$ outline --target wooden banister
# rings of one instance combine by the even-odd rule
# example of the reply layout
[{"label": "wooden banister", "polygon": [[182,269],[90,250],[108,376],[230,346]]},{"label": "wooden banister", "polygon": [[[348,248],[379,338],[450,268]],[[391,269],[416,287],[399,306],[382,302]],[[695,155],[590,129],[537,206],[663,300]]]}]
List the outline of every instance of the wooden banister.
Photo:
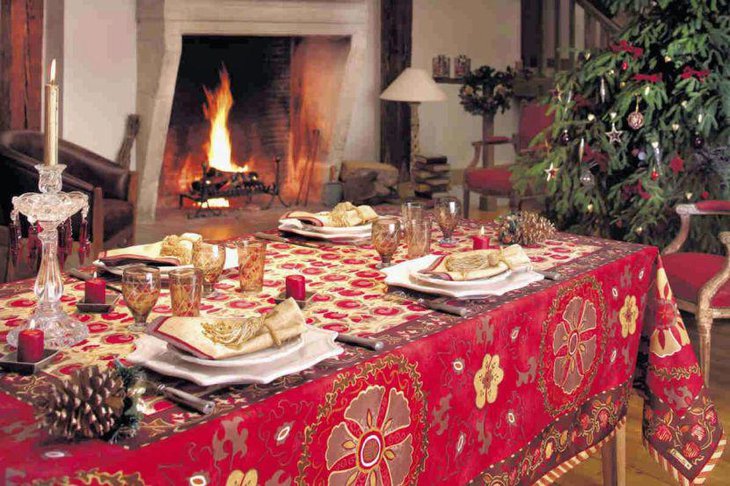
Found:
[{"label": "wooden banister", "polygon": [[616,34],[621,30],[621,26],[612,19],[608,17],[590,0],[575,0],[576,3],[583,8],[587,16],[589,16],[598,21],[602,28],[606,29],[611,34]]}]

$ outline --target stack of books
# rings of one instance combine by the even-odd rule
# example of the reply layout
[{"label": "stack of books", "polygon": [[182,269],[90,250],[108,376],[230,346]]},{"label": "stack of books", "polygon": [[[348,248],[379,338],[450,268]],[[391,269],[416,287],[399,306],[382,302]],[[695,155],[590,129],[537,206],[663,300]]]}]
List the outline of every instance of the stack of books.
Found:
[{"label": "stack of books", "polygon": [[448,192],[450,180],[450,168],[446,156],[440,155],[417,155],[413,172],[413,178],[415,182],[415,193],[418,197],[433,198],[443,195]]}]

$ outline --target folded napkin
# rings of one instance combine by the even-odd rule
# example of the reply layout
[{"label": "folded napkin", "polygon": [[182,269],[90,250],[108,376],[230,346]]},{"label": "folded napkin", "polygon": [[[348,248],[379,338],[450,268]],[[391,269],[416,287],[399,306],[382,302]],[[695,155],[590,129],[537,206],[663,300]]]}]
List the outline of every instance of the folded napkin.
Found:
[{"label": "folded napkin", "polygon": [[486,249],[469,251],[440,257],[419,273],[433,277],[453,281],[463,281],[492,278],[509,270],[522,270],[531,268],[529,257],[519,245],[512,245],[504,249]]},{"label": "folded napkin", "polygon": [[326,212],[312,213],[304,211],[292,211],[284,214],[280,220],[294,219],[313,226],[322,227],[352,227],[366,224],[379,217],[372,207],[366,205],[356,206],[348,202],[338,203],[332,211]]},{"label": "folded napkin", "polygon": [[163,241],[154,243],[104,251],[97,258],[108,267],[115,267],[135,263],[141,263],[154,266],[170,266],[189,265],[192,261],[192,254],[194,245],[202,241],[202,236],[194,233],[186,233],[180,236],[174,235],[166,236]]},{"label": "folded napkin", "polygon": [[160,317],[148,325],[147,333],[166,341],[175,347],[203,359],[224,359],[251,353],[279,345],[286,341],[300,336],[304,329],[305,319],[299,307],[293,299],[288,298],[266,315],[248,318],[229,317],[221,318],[208,316],[194,317]]}]

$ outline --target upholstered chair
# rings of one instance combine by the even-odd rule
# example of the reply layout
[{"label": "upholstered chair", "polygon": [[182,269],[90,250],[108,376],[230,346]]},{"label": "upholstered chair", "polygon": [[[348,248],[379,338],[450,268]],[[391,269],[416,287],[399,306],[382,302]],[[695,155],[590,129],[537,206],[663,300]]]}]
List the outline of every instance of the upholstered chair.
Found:
[{"label": "upholstered chair", "polygon": [[[464,174],[463,191],[463,201],[464,215],[468,218],[469,210],[470,192],[475,192],[483,196],[505,197],[509,199],[511,210],[519,209],[524,198],[520,197],[515,190],[511,181],[511,174],[510,165],[495,165],[494,160],[482,156],[482,150],[487,151],[490,146],[510,144],[514,147],[517,156],[522,157],[528,156],[540,157],[544,146],[530,147],[530,143],[538,134],[550,128],[553,122],[553,116],[547,114],[548,106],[532,102],[525,104],[521,107],[518,132],[511,137],[499,136],[493,136],[481,141],[473,142],[474,155]],[[484,161],[484,165],[479,167],[480,161]]]},{"label": "upholstered chair", "polygon": [[689,235],[691,216],[716,215],[730,215],[730,201],[703,201],[692,204],[681,204],[676,207],[681,223],[679,234],[664,250],[662,258],[667,276],[679,308],[695,315],[699,334],[700,364],[704,373],[705,382],[709,387],[711,340],[711,330],[714,318],[730,318],[730,242],[730,232],[719,232],[719,239],[726,248],[726,256],[692,252],[679,252]]},{"label": "upholstered chair", "polygon": [[[72,143],[63,140],[59,141],[59,163],[67,166],[63,174],[63,191],[80,191],[88,194],[90,207],[89,218],[93,258],[103,249],[130,245],[134,243],[136,206],[137,180],[136,174],[101,156]],[[42,132],[25,130],[0,132],[0,180],[4,181],[5,190],[0,197],[0,224],[8,225],[12,196],[31,191],[37,191],[38,177],[35,165],[43,163],[44,139]],[[74,219],[74,233],[77,234],[78,221]]]}]

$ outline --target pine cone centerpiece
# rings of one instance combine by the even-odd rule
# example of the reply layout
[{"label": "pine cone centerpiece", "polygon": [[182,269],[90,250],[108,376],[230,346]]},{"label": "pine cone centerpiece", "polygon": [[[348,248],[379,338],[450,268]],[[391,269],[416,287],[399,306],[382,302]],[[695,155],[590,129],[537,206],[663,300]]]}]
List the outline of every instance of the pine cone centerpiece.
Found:
[{"label": "pine cone centerpiece", "polygon": [[498,221],[498,236],[501,243],[508,244],[533,245],[553,236],[556,231],[553,223],[546,218],[534,212],[526,211],[516,213],[501,217]]},{"label": "pine cone centerpiece", "polygon": [[117,427],[125,411],[125,400],[127,393],[124,380],[117,369],[101,369],[95,366],[79,369],[67,380],[55,385],[49,394],[44,410],[43,421],[52,435],[71,440],[105,437]]}]

